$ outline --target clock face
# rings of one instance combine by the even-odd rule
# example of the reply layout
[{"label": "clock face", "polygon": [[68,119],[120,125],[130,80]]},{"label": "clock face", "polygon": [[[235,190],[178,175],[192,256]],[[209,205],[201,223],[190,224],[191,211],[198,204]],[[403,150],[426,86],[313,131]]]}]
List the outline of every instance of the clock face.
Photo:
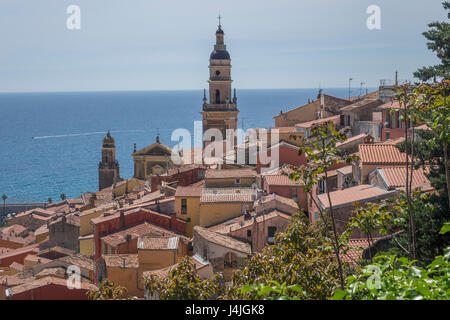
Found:
[{"label": "clock face", "polygon": [[215,73],[218,77],[220,75],[220,71],[218,70],[217,69]]}]

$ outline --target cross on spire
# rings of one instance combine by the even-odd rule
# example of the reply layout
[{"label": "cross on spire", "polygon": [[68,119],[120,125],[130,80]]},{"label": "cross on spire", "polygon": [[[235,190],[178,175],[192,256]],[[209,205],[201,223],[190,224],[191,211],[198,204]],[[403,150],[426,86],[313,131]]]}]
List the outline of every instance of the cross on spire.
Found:
[{"label": "cross on spire", "polygon": [[219,26],[221,26],[221,22],[222,16],[221,17],[220,12],[219,10],[219,14],[217,18],[218,18],[219,22]]}]

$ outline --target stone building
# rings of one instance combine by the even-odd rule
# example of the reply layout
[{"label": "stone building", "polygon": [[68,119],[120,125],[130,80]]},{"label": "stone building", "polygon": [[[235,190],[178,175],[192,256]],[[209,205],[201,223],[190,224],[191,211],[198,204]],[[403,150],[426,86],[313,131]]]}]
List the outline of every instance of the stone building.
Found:
[{"label": "stone building", "polygon": [[[203,115],[203,133],[212,128],[217,129],[222,133],[223,139],[226,139],[226,129],[237,129],[238,114],[236,92],[235,90],[232,98],[231,82],[231,59],[224,43],[224,33],[219,22],[218,30],[216,32],[216,43],[210,57],[209,74],[210,72],[209,83],[209,104],[206,95],[206,90],[204,91],[202,117]],[[237,145],[237,137],[234,137],[234,144]],[[209,140],[213,141],[214,139]]]},{"label": "stone building", "polygon": [[137,151],[135,149],[133,154],[132,154],[134,162],[134,177],[139,179],[143,179],[145,180],[152,176],[156,175],[160,175],[169,171],[169,170],[177,167],[174,163],[171,158],[172,153],[172,149],[165,145],[160,142],[159,136],[157,136],[155,143]]},{"label": "stone building", "polygon": [[56,219],[48,224],[49,236],[49,240],[45,241],[40,244],[40,248],[43,249],[58,246],[72,250],[79,253],[79,240],[78,240],[80,232],[80,221],[79,216],[72,214],[68,215],[65,215]]},{"label": "stone building", "polygon": [[198,226],[194,227],[193,245],[195,254],[199,254],[202,258],[210,262],[214,272],[224,272],[231,271],[234,269],[242,269],[246,264],[248,259],[251,255],[251,248],[250,244],[246,243],[225,235],[217,233],[201,227]]},{"label": "stone building", "polygon": [[111,136],[109,130],[107,134],[103,139],[102,152],[102,160],[99,164],[99,169],[98,167],[99,175],[99,191],[110,186],[114,183],[115,180],[119,179],[119,164],[115,157],[116,151],[114,140]]}]

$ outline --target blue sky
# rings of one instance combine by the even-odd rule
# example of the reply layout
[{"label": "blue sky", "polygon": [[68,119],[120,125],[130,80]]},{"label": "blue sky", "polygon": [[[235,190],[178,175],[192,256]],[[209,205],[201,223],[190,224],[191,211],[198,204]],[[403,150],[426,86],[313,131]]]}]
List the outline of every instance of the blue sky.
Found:
[{"label": "blue sky", "polygon": [[[399,79],[412,79],[412,73],[420,66],[434,64],[438,61],[426,47],[426,39],[421,35],[431,21],[448,19],[439,0],[270,0],[166,0],[69,0],[1,0],[0,5],[0,92],[38,91],[143,90],[201,89],[207,86],[208,58],[213,46],[218,14],[220,9],[226,44],[232,58],[234,86],[238,88],[307,88],[348,86],[348,78],[353,77],[353,86],[358,88],[361,81],[369,87],[378,86],[380,79],[393,78],[395,70],[399,71]],[[381,8],[381,30],[368,30],[366,8],[373,3]],[[81,7],[81,30],[67,30],[67,7],[73,4]]]}]

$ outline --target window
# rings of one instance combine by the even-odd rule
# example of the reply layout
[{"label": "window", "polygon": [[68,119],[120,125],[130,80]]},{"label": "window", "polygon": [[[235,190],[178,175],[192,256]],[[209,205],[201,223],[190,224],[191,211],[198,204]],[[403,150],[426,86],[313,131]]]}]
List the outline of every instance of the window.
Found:
[{"label": "window", "polygon": [[239,178],[236,178],[235,180],[235,184],[240,184],[241,183]]},{"label": "window", "polygon": [[276,227],[273,226],[269,226],[268,229],[268,237],[274,237],[276,231]]},{"label": "window", "polygon": [[397,123],[396,126],[397,128],[401,128],[401,124],[400,113],[398,110],[396,113],[396,119]]},{"label": "window", "polygon": [[181,214],[187,214],[187,199],[181,199]]},{"label": "window", "polygon": [[344,126],[345,124],[345,117],[344,119],[345,116],[344,115],[340,115],[340,126]]},{"label": "window", "polygon": [[216,104],[219,104],[220,102],[220,91],[218,90],[216,90],[216,94],[215,101],[216,99]]},{"label": "window", "polygon": [[251,237],[252,233],[252,231],[251,230],[247,230],[247,237]]},{"label": "window", "polygon": [[204,179],[204,171],[203,170],[199,170],[198,173],[198,178],[202,179],[203,177]]},{"label": "window", "polygon": [[292,199],[296,200],[298,195],[297,190],[296,188],[291,188],[291,199]]},{"label": "window", "polygon": [[203,258],[206,259],[207,259],[207,248],[204,248],[203,251]]},{"label": "window", "polygon": [[386,140],[389,140],[390,138],[390,133],[388,132],[386,132],[385,136],[386,134]]},{"label": "window", "polygon": [[325,193],[326,191],[326,185],[324,180],[320,180],[318,184],[318,190],[319,194]]},{"label": "window", "polygon": [[386,119],[387,124],[386,125],[387,128],[392,128],[391,119],[391,115],[389,111],[385,111]]},{"label": "window", "polygon": [[350,115],[347,115],[346,118],[346,126],[350,126]]}]

